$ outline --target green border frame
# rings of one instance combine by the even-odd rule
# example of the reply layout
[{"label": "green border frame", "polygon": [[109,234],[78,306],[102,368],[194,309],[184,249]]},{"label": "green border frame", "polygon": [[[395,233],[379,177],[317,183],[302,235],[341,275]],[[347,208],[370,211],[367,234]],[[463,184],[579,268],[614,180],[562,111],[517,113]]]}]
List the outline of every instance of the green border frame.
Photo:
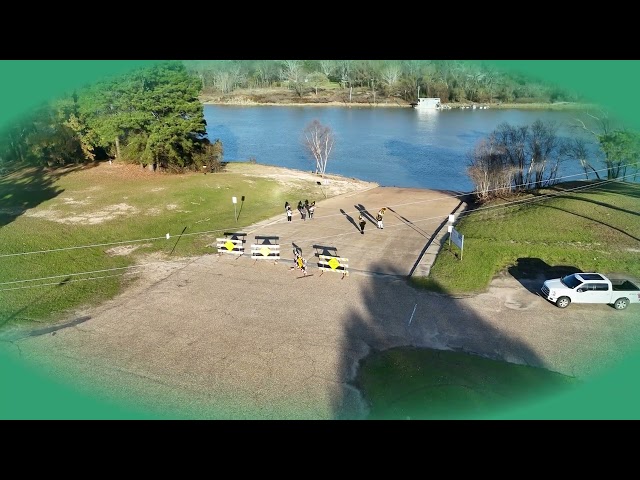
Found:
[{"label": "green border frame", "polygon": [[[0,344],[0,419],[144,419],[159,418],[131,408],[109,404],[84,392],[80,392],[44,376],[35,369],[10,359]],[[0,126],[48,99],[109,75],[122,73],[132,68],[154,62],[150,60],[0,60]],[[611,113],[625,121],[631,128],[638,128],[640,123],[640,99],[636,91],[640,81],[640,60],[511,60],[507,61],[491,61],[501,68],[512,68],[553,82],[581,93],[594,103],[605,106]],[[640,369],[640,351],[628,356],[619,366],[567,393],[492,417],[497,419],[640,419],[640,381],[637,373]]]}]

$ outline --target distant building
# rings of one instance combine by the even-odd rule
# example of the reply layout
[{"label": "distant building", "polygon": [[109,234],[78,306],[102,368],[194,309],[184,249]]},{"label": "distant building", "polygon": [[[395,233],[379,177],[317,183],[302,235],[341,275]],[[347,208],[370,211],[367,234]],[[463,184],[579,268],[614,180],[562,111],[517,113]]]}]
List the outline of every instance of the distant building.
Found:
[{"label": "distant building", "polygon": [[417,103],[411,104],[416,108],[423,109],[437,109],[441,108],[441,103],[440,98],[419,98]]}]

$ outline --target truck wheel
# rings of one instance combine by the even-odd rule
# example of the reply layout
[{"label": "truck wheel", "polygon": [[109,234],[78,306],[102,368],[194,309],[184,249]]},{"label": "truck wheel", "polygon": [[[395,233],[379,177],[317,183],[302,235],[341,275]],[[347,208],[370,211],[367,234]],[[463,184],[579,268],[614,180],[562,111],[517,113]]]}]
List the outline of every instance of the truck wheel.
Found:
[{"label": "truck wheel", "polygon": [[616,309],[621,310],[625,309],[628,305],[629,304],[629,300],[626,298],[620,298],[615,301],[614,306]]},{"label": "truck wheel", "polygon": [[571,302],[570,298],[565,296],[561,296],[563,297],[558,298],[556,302],[556,306],[560,308],[566,308]]}]

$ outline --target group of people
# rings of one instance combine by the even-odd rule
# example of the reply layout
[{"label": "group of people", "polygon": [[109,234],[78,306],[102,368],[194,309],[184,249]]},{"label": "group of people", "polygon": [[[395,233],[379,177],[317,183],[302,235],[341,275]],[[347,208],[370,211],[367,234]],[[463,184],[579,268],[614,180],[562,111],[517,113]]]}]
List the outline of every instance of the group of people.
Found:
[{"label": "group of people", "polygon": [[[297,209],[299,212],[303,221],[305,221],[308,214],[309,219],[312,219],[315,211],[315,200],[311,203],[305,198],[304,203],[301,201],[298,202]],[[287,221],[292,222],[292,215],[293,215],[291,206],[288,201],[285,204],[285,210],[287,217]]]},{"label": "group of people", "polygon": [[[383,229],[383,217],[386,211],[386,207],[382,207],[378,212],[376,217],[377,223],[377,228],[379,229]],[[364,230],[366,225],[366,221],[364,217],[362,212],[361,211],[358,218],[359,222],[360,230],[361,234],[364,234]]]},{"label": "group of people", "polygon": [[[294,266],[291,267],[291,270],[296,269],[300,270],[304,276],[307,276],[307,260],[302,256],[302,252],[300,248],[294,246],[293,250],[294,258]],[[312,218],[315,207],[315,201],[310,204],[306,199],[303,204],[301,200],[298,205],[298,210],[300,211],[302,219],[305,220],[305,213],[308,212],[310,220]],[[386,207],[382,207],[378,212],[376,216],[377,224],[377,229],[383,229],[383,217],[386,211]],[[366,225],[366,221],[361,211],[359,217],[360,232],[364,235],[364,230]],[[285,210],[287,214],[288,221],[291,221],[292,214],[292,210],[289,202],[285,202]]]}]

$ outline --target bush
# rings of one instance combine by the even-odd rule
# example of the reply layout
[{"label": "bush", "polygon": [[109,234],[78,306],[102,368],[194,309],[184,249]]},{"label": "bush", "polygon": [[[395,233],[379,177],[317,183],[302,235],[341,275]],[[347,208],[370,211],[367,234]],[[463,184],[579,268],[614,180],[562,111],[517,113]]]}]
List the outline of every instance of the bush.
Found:
[{"label": "bush", "polygon": [[193,169],[197,171],[214,172],[218,172],[222,170],[223,147],[221,142],[218,138],[213,144],[207,141],[203,142],[201,146],[200,151],[195,154],[193,158]]}]

